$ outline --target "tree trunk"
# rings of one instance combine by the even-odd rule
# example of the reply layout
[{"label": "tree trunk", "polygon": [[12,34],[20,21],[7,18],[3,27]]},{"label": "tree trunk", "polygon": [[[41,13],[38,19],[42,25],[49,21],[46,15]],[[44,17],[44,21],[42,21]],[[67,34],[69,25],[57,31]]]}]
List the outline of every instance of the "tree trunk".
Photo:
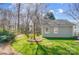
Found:
[{"label": "tree trunk", "polygon": [[18,13],[18,20],[17,29],[19,33],[20,29],[20,3],[18,3],[18,8],[17,6],[18,11],[17,9]]},{"label": "tree trunk", "polygon": [[34,40],[36,40],[35,37],[35,22],[34,25]]}]

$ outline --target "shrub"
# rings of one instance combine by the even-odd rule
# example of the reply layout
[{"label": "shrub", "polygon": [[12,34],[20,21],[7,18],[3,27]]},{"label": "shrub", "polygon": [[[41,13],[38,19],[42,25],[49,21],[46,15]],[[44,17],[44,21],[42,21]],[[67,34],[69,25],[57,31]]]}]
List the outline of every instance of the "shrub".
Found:
[{"label": "shrub", "polygon": [[13,40],[15,36],[14,34],[10,32],[5,30],[6,31],[0,31],[0,42],[8,42]]}]

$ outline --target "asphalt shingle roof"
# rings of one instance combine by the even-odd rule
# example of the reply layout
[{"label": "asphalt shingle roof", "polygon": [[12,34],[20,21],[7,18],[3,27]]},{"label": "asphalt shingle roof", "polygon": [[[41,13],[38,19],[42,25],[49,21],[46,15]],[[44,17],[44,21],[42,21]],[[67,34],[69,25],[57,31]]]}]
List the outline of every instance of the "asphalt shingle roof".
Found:
[{"label": "asphalt shingle roof", "polygon": [[56,25],[61,25],[65,26],[63,25],[73,26],[74,24],[73,23],[68,21],[69,20],[52,20],[49,19],[45,20],[41,23],[44,25],[48,25],[46,24],[54,26],[53,25],[55,26]]}]

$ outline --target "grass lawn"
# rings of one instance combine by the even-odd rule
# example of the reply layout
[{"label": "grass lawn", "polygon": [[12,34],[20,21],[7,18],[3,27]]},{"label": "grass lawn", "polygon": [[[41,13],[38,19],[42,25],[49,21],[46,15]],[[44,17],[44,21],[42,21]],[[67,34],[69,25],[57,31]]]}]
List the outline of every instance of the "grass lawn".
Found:
[{"label": "grass lawn", "polygon": [[62,39],[63,40],[56,38],[42,38],[42,42],[39,42],[39,45],[35,44],[37,43],[32,42],[28,42],[28,38],[24,35],[22,35],[20,36],[15,38],[15,42],[13,42],[12,47],[18,52],[25,55],[36,55],[34,54],[43,55],[78,55],[79,53],[79,42],[78,42],[74,39],[66,39],[68,40],[64,39],[66,40]]}]

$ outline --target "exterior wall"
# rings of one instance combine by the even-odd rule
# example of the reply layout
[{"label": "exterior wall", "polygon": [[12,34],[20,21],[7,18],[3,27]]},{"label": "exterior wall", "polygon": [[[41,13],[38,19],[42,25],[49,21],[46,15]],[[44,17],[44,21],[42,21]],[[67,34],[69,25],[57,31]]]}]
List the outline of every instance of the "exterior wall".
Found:
[{"label": "exterior wall", "polygon": [[[44,26],[42,30],[42,35],[45,37],[73,37],[73,26],[58,26],[57,29],[58,27],[58,32],[56,33],[54,33],[54,28],[55,26]],[[45,30],[46,29],[46,27],[50,28],[49,29],[47,34]]]}]

